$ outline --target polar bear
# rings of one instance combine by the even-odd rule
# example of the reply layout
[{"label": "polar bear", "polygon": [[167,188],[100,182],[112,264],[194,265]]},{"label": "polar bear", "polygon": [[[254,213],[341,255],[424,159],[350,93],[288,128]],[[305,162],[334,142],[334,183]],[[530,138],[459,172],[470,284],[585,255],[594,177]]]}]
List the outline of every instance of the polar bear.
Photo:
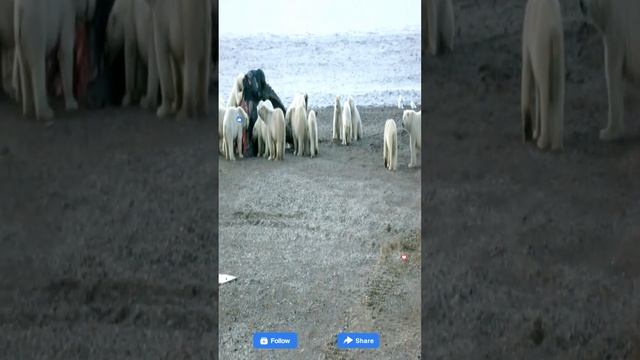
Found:
[{"label": "polar bear", "polygon": [[411,168],[417,166],[417,160],[416,162],[417,153],[421,148],[421,112],[416,112],[413,110],[405,110],[403,113],[402,124],[403,128],[407,130],[410,136],[410,148],[411,160],[409,166]]},{"label": "polar bear", "polygon": [[284,114],[280,108],[274,109],[270,100],[260,100],[257,106],[258,116],[262,118],[269,131],[267,147],[270,154],[268,160],[283,160],[284,158],[285,139],[286,135],[285,130],[285,125]]},{"label": "polar bear", "polygon": [[454,13],[452,0],[426,0],[427,24],[427,39],[429,51],[433,55],[437,55],[446,50],[453,51],[455,30]]},{"label": "polar bear", "polygon": [[120,49],[124,49],[125,65],[125,94],[122,101],[123,107],[132,104],[137,68],[136,64],[139,59],[146,68],[146,80],[145,95],[140,101],[140,106],[144,109],[156,109],[159,87],[158,73],[156,64],[155,47],[151,8],[145,0],[116,0],[113,6],[107,22],[107,52],[116,54]]},{"label": "polar bear", "polygon": [[240,107],[228,107],[224,115],[223,130],[223,139],[224,145],[223,149],[225,157],[228,160],[235,161],[234,146],[234,140],[237,144],[237,151],[240,158],[243,158],[242,152],[243,140],[243,129],[246,130],[249,122],[249,118],[245,111]]},{"label": "polar bear", "polygon": [[307,121],[308,123],[306,100],[304,97],[298,96],[294,100],[290,108],[287,112],[291,126],[292,136],[293,134],[294,150],[294,155],[299,156],[303,156],[307,151],[306,145],[308,141],[308,136]]},{"label": "polar bear", "polygon": [[360,140],[362,139],[363,133],[361,118],[358,110],[352,97],[348,97],[349,105],[351,109],[352,131],[352,137],[353,141]]},{"label": "polar bear", "polygon": [[270,146],[267,145],[271,143],[271,139],[270,130],[262,118],[258,116],[257,122],[255,123],[260,122],[262,123],[260,128],[261,130],[261,137],[263,149],[262,153],[264,158],[269,158],[271,155],[270,150]]},{"label": "polar bear", "polygon": [[530,138],[537,141],[537,146],[541,149],[546,149],[550,145],[553,150],[563,150],[563,127],[565,80],[565,58],[561,9],[558,0],[529,0],[526,6],[523,30],[522,51],[521,107],[523,132],[523,142]]},{"label": "polar bear", "polygon": [[257,142],[258,148],[256,157],[260,157],[262,156],[266,158],[270,155],[269,154],[267,144],[269,144],[269,130],[266,125],[262,118],[258,117],[254,125],[253,132],[253,141]]},{"label": "polar bear", "polygon": [[[192,0],[146,0],[152,8],[156,59],[162,96],[162,103],[156,113],[158,117],[165,117],[176,111],[179,118],[203,115],[207,114],[212,31],[212,1]],[[172,68],[177,73],[172,77]],[[178,92],[180,87],[182,91],[182,96]]]},{"label": "polar bear", "polygon": [[385,123],[383,139],[383,156],[384,164],[385,168],[391,171],[395,171],[397,167],[397,130],[395,121],[392,119],[388,119]]},{"label": "polar bear", "polygon": [[228,99],[227,106],[238,106],[242,103],[243,93],[243,84],[244,74],[238,74],[233,85]]},{"label": "polar bear", "polygon": [[308,133],[309,145],[310,155],[312,158],[318,155],[318,136],[317,123],[316,112],[313,110],[311,110],[308,115],[308,121],[307,125]]},{"label": "polar bear", "polygon": [[332,129],[332,141],[337,141],[341,138],[342,124],[341,120],[342,108],[339,96],[336,96],[334,106],[333,116]]},{"label": "polar bear", "polygon": [[53,117],[53,112],[48,103],[47,98],[45,68],[45,59],[47,54],[58,45],[58,56],[65,100],[65,106],[67,110],[74,110],[78,108],[78,103],[73,94],[73,73],[76,20],[89,22],[93,17],[97,0],[59,0],[54,2],[46,0],[15,0],[14,11],[14,38],[16,53],[14,67],[18,66],[19,76],[22,106],[24,116],[31,116],[35,110],[36,119],[49,119]]},{"label": "polar bear", "polygon": [[293,111],[294,108],[299,105],[304,107],[306,112],[307,108],[307,99],[308,99],[306,94],[299,94],[295,95],[290,104],[287,108],[285,114],[285,124],[289,127],[291,124],[291,118]]},{"label": "polar bear", "polygon": [[635,80],[640,79],[640,22],[640,3],[636,0],[619,0],[615,1],[595,0],[580,0],[580,8],[585,17],[596,27],[603,37],[605,56],[605,70],[609,103],[608,124],[606,128],[601,130],[599,136],[602,141],[609,141],[621,138],[624,132],[624,80]]},{"label": "polar bear", "polygon": [[349,145],[352,140],[352,128],[351,111],[350,106],[348,101],[346,101],[343,106],[342,110],[341,119],[341,126],[342,124],[341,135],[342,145]]}]

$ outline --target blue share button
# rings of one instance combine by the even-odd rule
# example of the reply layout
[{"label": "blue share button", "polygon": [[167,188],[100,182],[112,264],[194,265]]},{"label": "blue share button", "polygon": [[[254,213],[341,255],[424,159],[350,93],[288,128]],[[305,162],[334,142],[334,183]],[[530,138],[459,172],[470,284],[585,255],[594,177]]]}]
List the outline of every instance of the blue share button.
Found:
[{"label": "blue share button", "polygon": [[378,333],[339,333],[337,337],[337,345],[338,349],[378,349],[380,345],[380,338]]},{"label": "blue share button", "polygon": [[258,332],[253,334],[253,347],[256,349],[293,349],[297,348],[297,334],[293,332]]}]

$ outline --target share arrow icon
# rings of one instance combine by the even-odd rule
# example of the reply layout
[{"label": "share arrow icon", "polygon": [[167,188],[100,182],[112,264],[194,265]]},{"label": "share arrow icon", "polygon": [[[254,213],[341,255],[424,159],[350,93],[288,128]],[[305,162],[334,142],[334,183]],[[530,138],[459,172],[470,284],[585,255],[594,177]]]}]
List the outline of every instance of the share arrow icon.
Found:
[{"label": "share arrow icon", "polygon": [[348,336],[344,339],[344,341],[343,342],[348,345],[349,344],[354,340]]}]

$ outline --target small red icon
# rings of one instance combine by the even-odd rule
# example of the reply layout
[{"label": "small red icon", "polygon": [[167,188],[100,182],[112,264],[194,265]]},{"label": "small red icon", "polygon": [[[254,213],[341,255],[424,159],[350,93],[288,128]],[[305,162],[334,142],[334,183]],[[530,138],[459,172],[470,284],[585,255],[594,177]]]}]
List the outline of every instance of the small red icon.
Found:
[{"label": "small red icon", "polygon": [[405,254],[401,254],[401,259],[404,263],[405,262],[408,260],[408,256]]}]

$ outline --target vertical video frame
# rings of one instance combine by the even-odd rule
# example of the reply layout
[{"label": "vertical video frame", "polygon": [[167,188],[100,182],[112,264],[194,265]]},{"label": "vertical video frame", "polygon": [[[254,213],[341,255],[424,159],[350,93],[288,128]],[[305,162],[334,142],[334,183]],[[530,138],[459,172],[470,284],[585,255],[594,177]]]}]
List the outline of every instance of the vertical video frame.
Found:
[{"label": "vertical video frame", "polygon": [[218,178],[219,184],[219,352],[221,359],[348,359],[417,359],[420,353],[421,191],[421,5],[418,0],[386,1],[224,1],[220,1],[219,44]]}]

